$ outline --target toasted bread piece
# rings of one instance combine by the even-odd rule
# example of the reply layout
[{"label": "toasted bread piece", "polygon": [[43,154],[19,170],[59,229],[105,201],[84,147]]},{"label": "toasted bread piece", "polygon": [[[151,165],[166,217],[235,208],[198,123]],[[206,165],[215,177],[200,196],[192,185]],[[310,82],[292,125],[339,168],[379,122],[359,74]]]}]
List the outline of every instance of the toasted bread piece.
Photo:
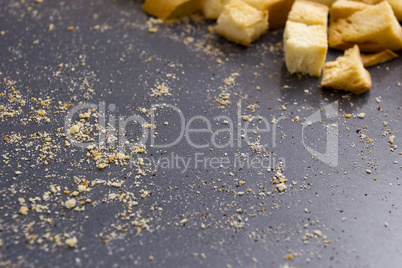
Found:
[{"label": "toasted bread piece", "polygon": [[[399,21],[402,21],[402,1],[400,0],[385,0],[389,3],[393,10],[396,17]],[[379,3],[383,1],[384,0],[351,0],[361,2],[367,4],[374,5]]]},{"label": "toasted bread piece", "polygon": [[226,4],[217,21],[217,25],[215,28],[216,32],[229,40],[242,45],[247,46],[257,39],[268,30],[268,11],[261,11],[251,6],[244,2],[237,0],[233,0]]},{"label": "toasted bread piece", "polygon": [[391,6],[397,19],[400,21],[402,21],[402,1],[400,0],[387,0],[387,1]]},{"label": "toasted bread piece", "polygon": [[307,74],[313,76],[320,76],[322,67],[325,61],[328,46],[327,41],[327,34],[326,32],[327,26],[321,25],[308,25],[298,22],[293,22],[288,20],[285,27],[284,38],[284,43],[285,61],[287,68],[290,73],[298,73]]},{"label": "toasted bread piece", "polygon": [[[330,47],[343,50],[354,46],[355,44],[359,45],[359,50],[366,52],[378,52],[387,49],[394,50],[398,50],[402,49],[402,29],[394,14],[390,5],[385,1],[384,1],[376,5],[366,5],[366,7],[361,10],[353,12],[348,16],[342,17],[339,12],[339,7],[336,6],[337,2],[331,7],[330,13],[332,17],[332,9],[338,10],[338,13],[335,18],[331,17],[331,21],[329,29],[329,43]],[[339,2],[343,3],[344,1]]]},{"label": "toasted bread piece", "polygon": [[206,18],[211,19],[217,19],[222,11],[223,11],[224,6],[231,0],[204,0],[203,8],[203,12]]},{"label": "toasted bread piece", "polygon": [[275,29],[282,28],[285,26],[288,16],[289,11],[290,11],[295,0],[241,0],[261,11],[268,10],[268,15],[269,29]]},{"label": "toasted bread piece", "polygon": [[[288,14],[295,0],[242,0],[242,1],[259,10],[264,11],[268,11],[268,19],[269,29],[275,29],[282,28],[285,26],[288,16]],[[203,12],[206,18],[210,19],[214,19],[218,18],[224,7],[231,0],[204,0]]]},{"label": "toasted bread piece", "polygon": [[178,18],[189,15],[195,12],[200,9],[201,1],[199,0],[146,0],[142,7],[143,10],[153,16],[160,18],[165,21],[168,20]]},{"label": "toasted bread piece", "polygon": [[361,94],[370,89],[371,85],[371,77],[368,71],[364,67],[360,55],[359,47],[356,44],[354,47],[349,49],[344,52],[344,56],[340,56],[335,60],[337,61],[327,62],[324,64],[323,73],[321,84],[322,87],[327,87],[351,92],[354,94]]},{"label": "toasted bread piece", "polygon": [[298,22],[303,23],[307,25],[323,25],[327,26],[328,18],[328,14],[329,8],[325,5],[309,1],[299,0],[294,3],[290,12],[287,19],[293,22]]},{"label": "toasted bread piece", "polygon": [[330,6],[337,0],[308,0],[310,1],[325,5],[328,7],[332,7]]},{"label": "toasted bread piece", "polygon": [[259,10],[268,10],[269,5],[272,0],[240,0]]},{"label": "toasted bread piece", "polygon": [[363,62],[364,66],[364,67],[368,67],[386,62],[387,61],[394,59],[398,57],[398,54],[397,54],[390,50],[385,50],[375,54],[363,55],[362,53],[361,58]]},{"label": "toasted bread piece", "polygon": [[385,0],[350,0],[353,1],[364,3],[370,5],[375,5]]},{"label": "toasted bread piece", "polygon": [[318,3],[300,0],[295,2],[289,14],[284,33],[284,44],[285,60],[287,68],[290,73],[298,73],[307,74],[313,76],[320,76],[322,67],[325,61],[328,46],[327,41],[327,31],[328,7]]},{"label": "toasted bread piece", "polygon": [[363,9],[367,8],[367,4],[362,3],[357,1],[350,1],[344,0],[346,1],[339,1],[339,0],[332,4],[329,12],[330,14],[330,24],[335,22],[341,18],[347,18],[353,14],[354,13],[358,11],[365,10]]},{"label": "toasted bread piece", "polygon": [[269,24],[269,29],[272,30],[281,28],[285,27],[288,16],[288,14],[290,11],[295,1],[296,0],[270,0],[269,7],[268,5],[269,18],[268,16]]}]

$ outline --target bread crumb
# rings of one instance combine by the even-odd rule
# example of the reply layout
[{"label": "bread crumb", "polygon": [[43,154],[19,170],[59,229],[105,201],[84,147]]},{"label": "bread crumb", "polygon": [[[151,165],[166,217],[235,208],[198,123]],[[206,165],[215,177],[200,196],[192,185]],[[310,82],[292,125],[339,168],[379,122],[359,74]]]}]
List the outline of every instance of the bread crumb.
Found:
[{"label": "bread crumb", "polygon": [[292,261],[294,258],[293,254],[287,254],[286,253],[285,258]]},{"label": "bread crumb", "polygon": [[287,189],[287,185],[286,187],[285,183],[281,182],[283,183],[280,183],[276,186],[278,190],[278,191],[282,192],[286,190]]},{"label": "bread crumb", "polygon": [[19,211],[20,214],[22,215],[26,215],[27,214],[29,209],[27,208],[29,207],[23,206],[22,206]]},{"label": "bread crumb", "polygon": [[105,163],[100,163],[98,166],[99,169],[103,169],[107,167],[109,165]]},{"label": "bread crumb", "polygon": [[85,192],[87,188],[87,187],[83,185],[79,185],[78,188],[78,190],[81,194],[81,192]]},{"label": "bread crumb", "polygon": [[189,221],[187,220],[189,219],[186,218],[182,219],[179,223],[181,226],[183,226]]},{"label": "bread crumb", "polygon": [[365,113],[360,113],[356,116],[358,116],[358,118],[363,119],[365,117]]},{"label": "bread crumb", "polygon": [[158,28],[156,27],[151,27],[153,28],[149,28],[149,32],[152,33],[156,33],[158,30]]},{"label": "bread crumb", "polygon": [[314,230],[313,233],[319,237],[322,237],[322,232],[319,230]]},{"label": "bread crumb", "polygon": [[71,237],[73,238],[66,239],[65,244],[69,247],[75,247],[77,245],[78,239],[75,237]]},{"label": "bread crumb", "polygon": [[75,207],[76,203],[76,200],[74,199],[70,199],[65,202],[65,207],[68,209],[73,209],[71,208]]}]

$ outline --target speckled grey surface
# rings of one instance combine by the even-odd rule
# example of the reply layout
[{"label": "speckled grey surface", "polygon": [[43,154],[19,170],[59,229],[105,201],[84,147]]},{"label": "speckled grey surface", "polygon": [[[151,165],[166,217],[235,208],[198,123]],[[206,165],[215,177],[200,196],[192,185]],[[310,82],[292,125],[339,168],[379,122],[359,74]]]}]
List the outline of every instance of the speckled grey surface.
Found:
[{"label": "speckled grey surface", "polygon": [[[0,260],[2,265],[14,267],[65,267],[73,265],[85,267],[130,267],[134,265],[164,267],[226,267],[280,267],[287,264],[299,267],[396,267],[401,263],[402,217],[399,206],[402,200],[401,179],[401,133],[402,75],[401,58],[370,69],[374,86],[361,97],[318,87],[320,79],[287,75],[280,46],[282,31],[268,33],[249,48],[239,47],[207,31],[211,21],[198,21],[194,18],[173,24],[158,24],[141,11],[141,1],[45,1],[41,3],[26,1],[4,1],[0,5],[1,96],[0,147],[2,158],[0,173]],[[201,116],[193,122],[192,128],[204,128],[209,120],[213,132],[229,127],[214,117],[225,116],[234,122],[233,146],[221,148],[212,145],[210,132],[185,136],[174,146],[162,149],[151,147],[151,135],[146,142],[144,159],[177,156],[190,161],[189,169],[161,167],[136,178],[138,168],[113,164],[100,171],[87,149],[67,145],[63,127],[67,112],[81,103],[101,104],[116,106],[114,111],[107,110],[107,119],[139,115],[149,122],[151,118],[138,107],[148,110],[155,104],[167,103],[183,113],[186,123],[195,116]],[[279,193],[273,183],[276,168],[238,166],[246,159],[263,159],[266,154],[257,146],[250,146],[238,135],[239,123],[243,129],[247,122],[237,116],[258,115],[269,120],[283,118],[277,124],[271,123],[270,132],[249,133],[254,142],[259,136],[269,145],[264,149],[278,162],[281,158],[285,162],[283,173],[288,180],[286,192]],[[181,121],[177,111],[165,108],[156,113],[156,144],[172,142],[180,135]],[[324,152],[327,141],[325,127],[327,122],[329,127],[337,125],[339,133],[330,133],[337,138],[337,166],[330,166],[311,156],[302,141],[317,152]],[[122,180],[120,187],[94,184],[89,192],[78,194],[77,201],[91,200],[81,212],[66,209],[63,204],[77,188],[77,182]],[[338,116],[308,125],[305,119],[331,103],[338,105]],[[196,154],[203,157],[229,157],[229,167],[195,165]],[[159,81],[170,88],[170,95],[152,96],[151,91]],[[230,93],[230,103],[222,109],[216,100],[222,92]],[[131,192],[135,197],[131,212],[121,194]],[[68,248],[64,242],[69,236],[79,239],[75,248]],[[330,50],[327,59],[334,60],[342,52]],[[221,145],[229,141],[228,132],[219,135]],[[262,121],[256,118],[250,126],[264,128]],[[134,128],[129,130],[128,137],[136,137],[141,133]],[[187,139],[197,144],[210,144],[197,150]],[[30,210],[22,216],[19,210],[24,205]],[[50,185],[60,186],[60,191],[50,192]],[[135,220],[147,222],[147,228],[142,228]],[[223,83],[227,77],[234,77],[234,83]],[[40,109],[47,111],[45,116],[37,116]],[[259,104],[254,112],[247,106]],[[155,34],[148,30],[154,27],[159,28]],[[352,113],[352,118],[345,118],[344,113]],[[391,136],[395,136],[393,145],[388,141]],[[67,103],[72,105],[65,109],[59,108]],[[360,113],[366,113],[363,119],[356,117]],[[109,201],[111,192],[118,196]],[[286,254],[292,254],[293,260],[286,259]],[[276,125],[276,139],[271,136]],[[14,113],[12,119],[4,111]],[[45,137],[52,137],[47,146]],[[35,203],[28,200],[39,196]]]}]

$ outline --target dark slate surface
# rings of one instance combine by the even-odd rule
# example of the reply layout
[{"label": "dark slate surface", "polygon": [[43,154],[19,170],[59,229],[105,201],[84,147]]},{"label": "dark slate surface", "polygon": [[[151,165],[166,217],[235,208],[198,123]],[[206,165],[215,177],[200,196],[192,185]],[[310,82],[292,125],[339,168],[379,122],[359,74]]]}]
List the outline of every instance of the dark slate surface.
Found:
[{"label": "dark slate surface", "polygon": [[[402,158],[400,148],[390,146],[389,137],[395,135],[394,145],[399,146],[401,138],[401,58],[369,69],[374,84],[368,93],[358,96],[319,88],[320,79],[287,74],[280,45],[283,31],[268,33],[249,48],[239,47],[207,31],[212,21],[197,21],[197,17],[169,25],[154,23],[141,9],[141,1],[55,1],[45,0],[41,3],[28,0],[0,2],[0,46],[2,93],[0,105],[17,112],[14,117],[1,119],[0,220],[0,260],[4,266],[27,267],[130,267],[134,265],[164,267],[280,267],[286,263],[298,267],[392,267],[400,265],[402,235],[400,205],[402,193],[400,185]],[[113,164],[100,171],[85,148],[66,146],[62,130],[67,112],[57,109],[59,101],[72,104],[71,109],[81,103],[115,105],[115,111],[107,111],[107,119],[137,115],[150,122],[150,117],[140,111],[138,107],[150,109],[152,105],[166,103],[182,111],[186,124],[197,115],[209,121],[213,132],[229,127],[214,117],[225,116],[234,123],[233,146],[218,148],[211,143],[211,133],[189,134],[189,139],[196,144],[210,144],[203,148],[194,148],[184,135],[175,146],[162,149],[151,147],[151,135],[147,139],[145,159],[176,156],[190,161],[189,169],[183,171],[181,167],[154,170],[136,179],[137,169]],[[266,159],[261,152],[250,146],[238,135],[239,123],[244,130],[246,122],[238,118],[238,111],[243,115],[259,115],[268,120],[285,116],[276,125],[276,139],[272,135],[275,124],[270,123],[270,132],[260,132],[261,140],[269,144],[264,148],[278,164],[281,158],[285,163],[283,174],[288,179],[286,191],[280,194],[272,183],[275,172],[263,166],[234,166],[235,160],[242,153],[252,159]],[[323,154],[327,141],[325,125],[338,126],[338,133],[333,131],[327,137],[339,137],[329,155],[339,163],[331,166],[311,156],[303,144],[302,127],[308,117],[331,103],[338,106],[338,116],[314,122],[304,130],[305,145]],[[94,203],[86,204],[83,212],[68,210],[61,203],[69,198],[63,191],[78,189],[74,179],[80,178],[86,181],[115,179],[124,181],[121,187],[93,186],[91,191],[77,197],[78,202],[90,198]],[[173,141],[180,135],[181,123],[178,112],[164,107],[156,112],[156,145]],[[229,168],[194,164],[196,157],[229,157]],[[117,200],[107,201],[108,193],[122,193],[133,192],[138,203],[129,213],[127,203]],[[62,191],[36,203],[48,206],[44,211],[34,211],[34,204],[28,198],[42,197],[52,184],[60,186]],[[158,97],[149,95],[157,80],[169,86],[171,95]],[[34,133],[51,136],[53,157],[42,151],[45,137],[35,138]],[[230,93],[230,103],[223,110],[214,99],[223,91]],[[30,120],[39,108],[46,110],[50,122]],[[138,231],[132,223],[136,219],[148,219],[149,230]],[[76,248],[66,248],[64,233],[78,238]],[[26,105],[11,102],[12,87],[19,91]],[[25,198],[29,210],[27,215],[19,215],[20,197]],[[140,137],[141,133],[138,127],[128,127],[128,138]],[[222,81],[234,73],[238,73],[234,85],[227,85]],[[206,128],[202,118],[196,118],[190,128]],[[313,235],[304,244],[303,235],[320,230],[324,237]],[[51,99],[47,110],[39,104],[38,98]],[[342,52],[330,50],[327,59],[334,60]],[[228,132],[223,132],[218,140],[223,144],[229,141]],[[262,121],[254,120],[250,127],[264,128]],[[60,234],[61,246],[52,239],[45,239],[47,233],[50,238]],[[254,104],[260,105],[254,112],[245,107]],[[120,216],[122,212],[135,214],[129,219]],[[144,199],[140,197],[144,190],[152,193]],[[284,259],[287,253],[293,253],[294,260]],[[298,123],[290,121],[297,116],[302,120]],[[157,33],[149,33],[152,27],[158,27]],[[351,119],[344,118],[344,113],[352,114]],[[356,117],[364,111],[364,120]],[[251,139],[256,140],[257,134],[250,133]],[[181,219],[189,219],[182,227]],[[54,24],[54,30],[49,30],[49,24]],[[67,26],[74,26],[74,30],[68,31]]]}]

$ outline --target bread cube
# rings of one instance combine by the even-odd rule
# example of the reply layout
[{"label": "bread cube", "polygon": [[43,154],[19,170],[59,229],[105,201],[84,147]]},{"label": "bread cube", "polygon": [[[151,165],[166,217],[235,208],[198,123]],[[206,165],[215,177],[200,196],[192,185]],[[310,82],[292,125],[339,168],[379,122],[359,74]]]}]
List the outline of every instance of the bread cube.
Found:
[{"label": "bread cube", "polygon": [[285,27],[284,38],[284,43],[285,61],[287,68],[290,73],[300,73],[315,76],[320,76],[322,67],[325,61],[328,46],[327,43],[327,39],[326,26],[322,25],[308,25],[298,22],[293,22],[288,20]]},{"label": "bread cube", "polygon": [[284,32],[284,44],[285,60],[287,68],[290,73],[300,73],[315,76],[320,76],[322,67],[325,61],[328,46],[327,41],[327,33],[328,7],[324,5],[314,2],[301,0],[294,3],[290,12],[289,13]]},{"label": "bread cube", "polygon": [[225,5],[224,8],[217,21],[217,25],[215,28],[216,32],[229,40],[242,45],[247,46],[258,38],[268,30],[268,11],[261,11],[256,9],[244,2],[237,0],[233,0]]},{"label": "bread cube", "polygon": [[354,47],[349,49],[344,52],[344,56],[339,57],[334,61],[325,63],[323,70],[323,74],[321,84],[322,87],[327,87],[351,92],[354,94],[361,94],[370,89],[371,85],[371,78],[369,73],[364,67],[360,55],[359,47],[356,44]]},{"label": "bread cube", "polygon": [[[295,0],[242,0],[242,1],[259,10],[264,11],[268,11],[268,19],[269,29],[276,29],[284,27],[287,20],[288,14]],[[230,0],[204,0],[203,12],[206,18],[210,19],[214,19],[218,18],[224,7]]]},{"label": "bread cube", "polygon": [[325,5],[328,7],[332,7],[330,6],[337,0],[310,0],[310,1]]},{"label": "bread cube", "polygon": [[259,10],[267,10],[269,6],[270,2],[272,2],[272,0],[240,0]]},{"label": "bread cube", "polygon": [[387,0],[388,4],[389,3],[393,10],[396,17],[399,21],[402,21],[402,1],[400,0]]},{"label": "bread cube", "polygon": [[296,0],[271,0],[269,1],[268,12],[268,17],[269,29],[272,30],[281,28],[285,27],[286,22],[288,17],[288,15],[295,1]]},{"label": "bread cube", "polygon": [[[354,1],[364,3],[370,5],[375,5],[385,0],[351,0],[350,1]],[[345,1],[349,1],[349,0],[347,0]]]},{"label": "bread cube", "polygon": [[295,0],[242,0],[242,1],[259,10],[268,11],[268,19],[269,29],[276,29],[284,27],[286,23],[289,11],[290,11]]},{"label": "bread cube", "polygon": [[[386,0],[390,5],[392,8],[397,19],[400,21],[402,20],[402,1],[400,0]],[[374,5],[379,3],[383,1],[384,0],[353,0],[351,1],[356,1],[371,5]]]},{"label": "bread cube", "polygon": [[224,6],[231,0],[204,0],[203,12],[205,17],[209,19],[217,19],[222,11],[223,11]]},{"label": "bread cube", "polygon": [[[394,50],[398,50],[402,49],[402,28],[396,18],[390,5],[385,1],[384,1],[376,5],[367,5],[364,9],[356,11],[344,17],[341,17],[339,11],[339,7],[336,6],[337,2],[331,7],[330,15],[333,8],[338,11],[337,17],[331,19],[329,30],[329,43],[330,47],[338,49],[346,49],[352,47],[356,44],[359,46],[360,51],[369,52],[378,52],[387,49]],[[343,1],[340,2],[342,5]]]},{"label": "bread cube", "polygon": [[399,57],[398,54],[397,54],[392,51],[387,49],[378,53],[365,55],[361,55],[361,57],[364,67],[374,66],[375,65],[380,64],[385,62],[396,58]]},{"label": "bread cube", "polygon": [[288,20],[294,22],[298,22],[303,23],[307,25],[322,25],[327,26],[328,20],[328,14],[329,8],[325,5],[314,2],[308,1],[304,1],[295,1],[288,16]]},{"label": "bread cube", "polygon": [[341,18],[346,18],[358,11],[364,10],[367,6],[366,4],[356,1],[348,1],[344,0],[346,1],[336,1],[331,7],[329,12],[330,14],[330,24],[334,23]]},{"label": "bread cube", "polygon": [[178,18],[189,15],[195,12],[200,9],[201,5],[201,0],[146,0],[142,7],[143,10],[151,15],[159,18],[165,21],[168,20]]}]

